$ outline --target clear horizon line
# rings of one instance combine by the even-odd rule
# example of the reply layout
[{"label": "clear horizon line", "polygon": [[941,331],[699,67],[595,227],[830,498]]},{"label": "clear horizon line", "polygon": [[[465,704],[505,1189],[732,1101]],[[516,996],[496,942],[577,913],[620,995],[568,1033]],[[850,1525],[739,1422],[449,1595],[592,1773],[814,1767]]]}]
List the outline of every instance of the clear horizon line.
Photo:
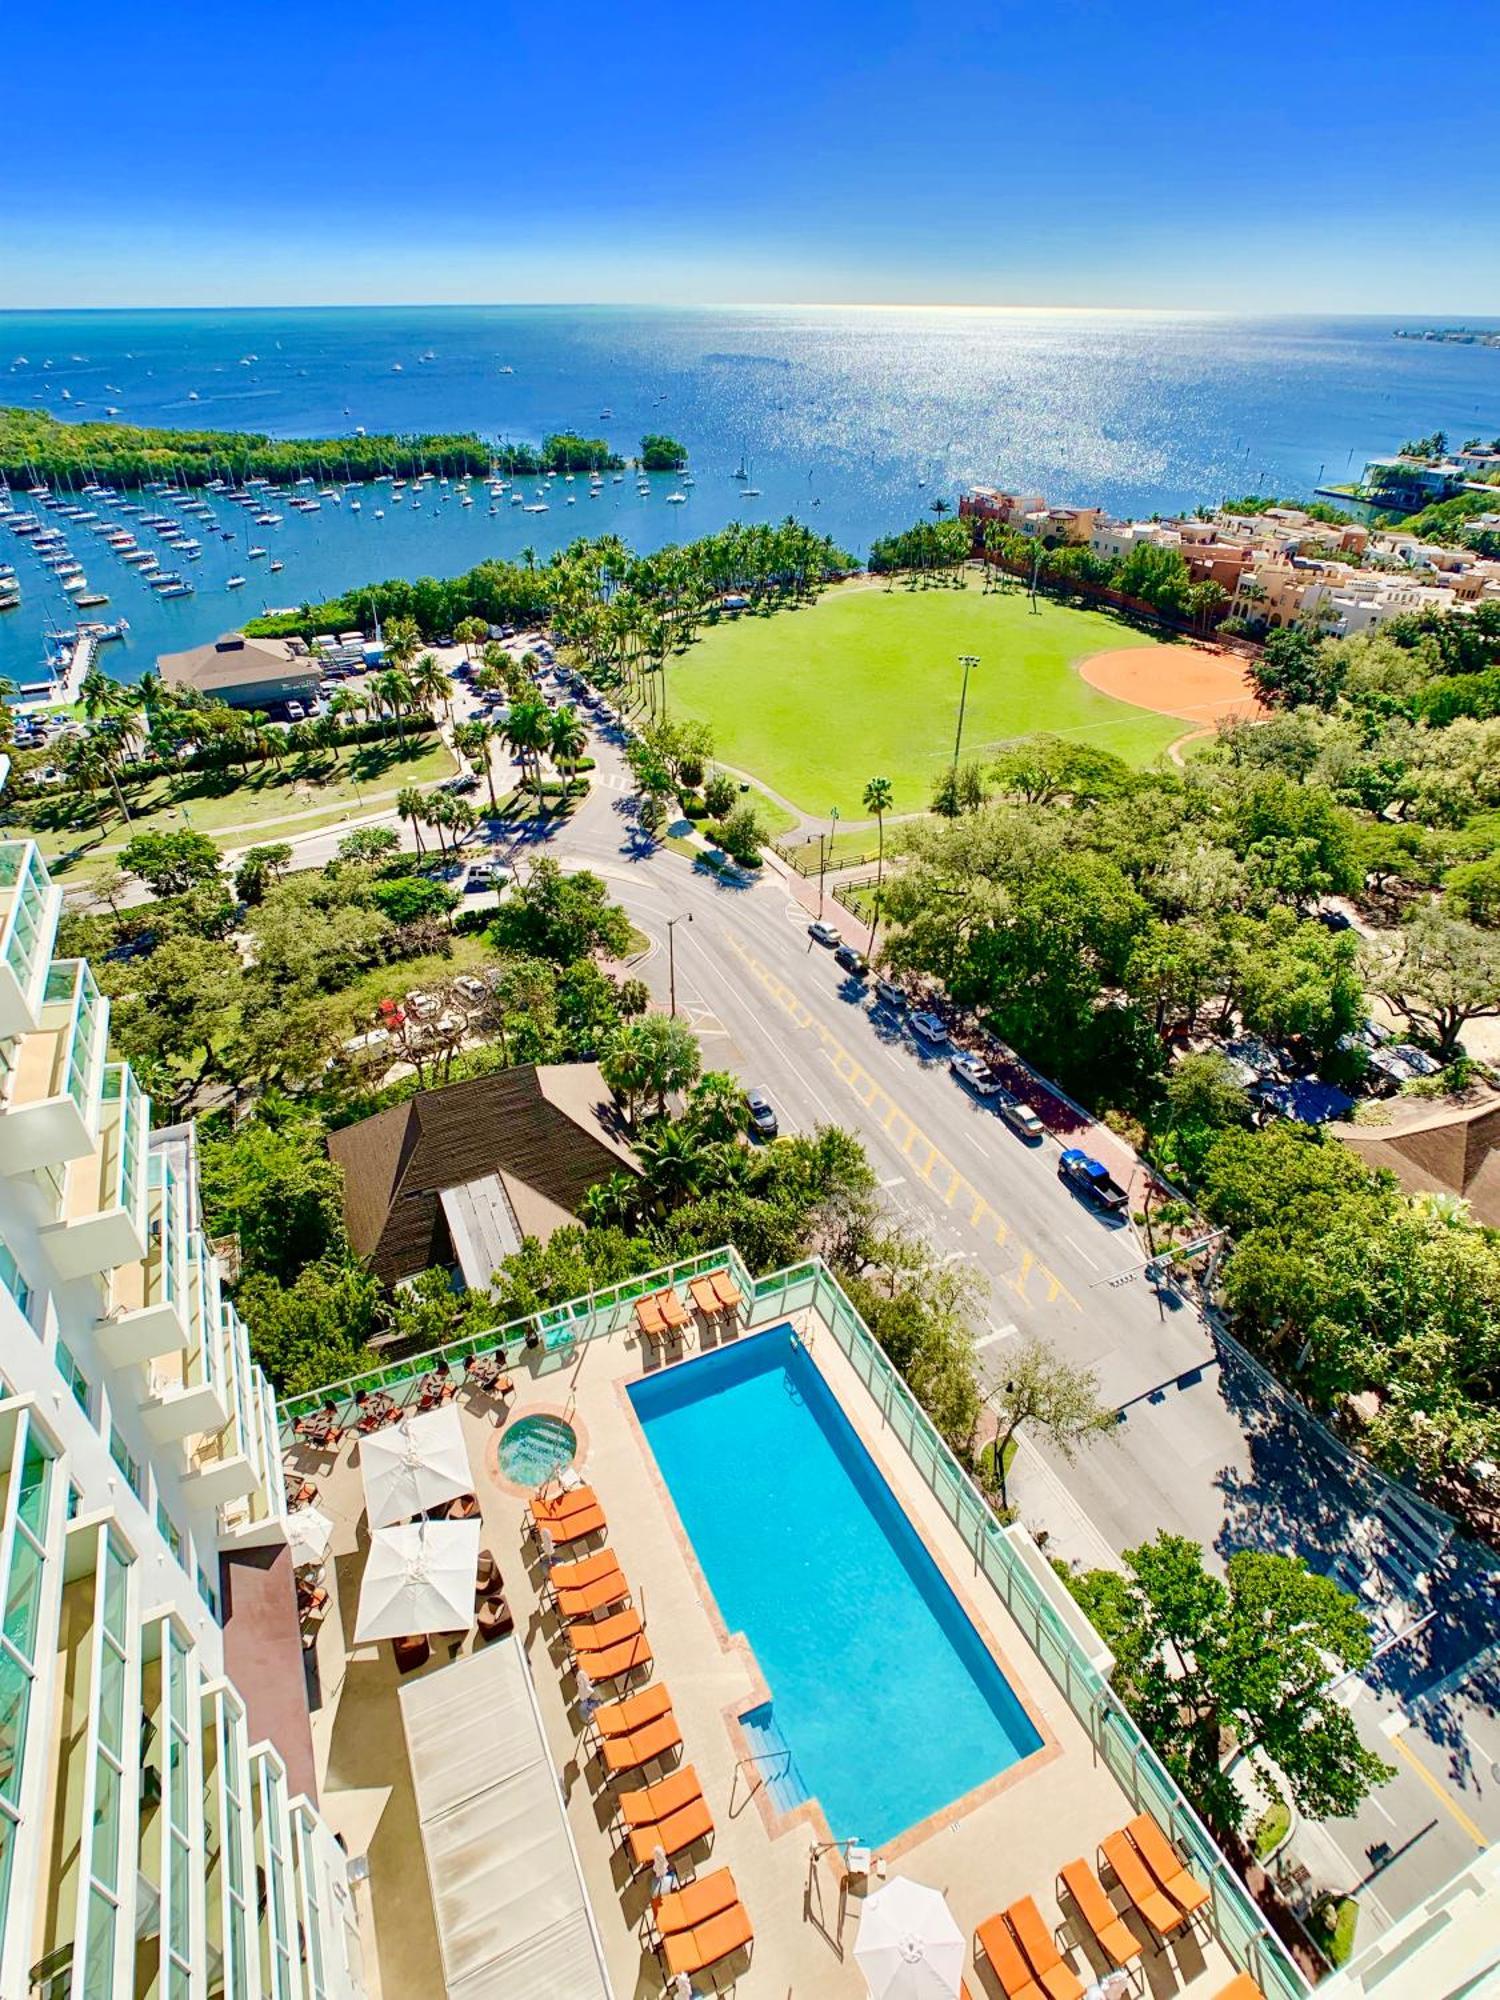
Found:
[{"label": "clear horizon line", "polygon": [[1415,317],[1428,324],[1500,324],[1495,314],[1425,309],[1414,315],[1406,308],[1283,307],[1250,311],[1233,306],[1012,303],[944,301],[807,300],[679,301],[670,303],[622,299],[384,300],[249,303],[119,304],[13,306],[0,303],[0,316],[124,312],[198,313],[287,313],[333,311],[462,311],[466,310],[581,311],[618,310],[661,313],[675,311],[784,311],[1016,315],[1184,317],[1263,320],[1328,318],[1375,319]]}]

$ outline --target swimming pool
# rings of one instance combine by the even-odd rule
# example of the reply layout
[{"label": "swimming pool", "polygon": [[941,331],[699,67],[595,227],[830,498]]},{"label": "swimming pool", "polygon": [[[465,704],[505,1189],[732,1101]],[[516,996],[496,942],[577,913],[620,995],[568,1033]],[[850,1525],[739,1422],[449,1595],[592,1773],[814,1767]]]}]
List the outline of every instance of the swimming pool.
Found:
[{"label": "swimming pool", "polygon": [[816,1796],[834,1837],[882,1845],[1040,1748],[1042,1739],[812,1361],[785,1325],[630,1384],[629,1396],[726,1627],[748,1638],[771,1696],[741,1718],[778,1809]]}]

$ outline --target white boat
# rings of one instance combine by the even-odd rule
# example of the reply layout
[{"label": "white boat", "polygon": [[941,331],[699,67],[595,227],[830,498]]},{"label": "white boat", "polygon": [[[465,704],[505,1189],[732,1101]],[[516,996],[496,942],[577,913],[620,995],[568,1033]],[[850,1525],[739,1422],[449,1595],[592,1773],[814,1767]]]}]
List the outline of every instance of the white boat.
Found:
[{"label": "white boat", "polygon": [[688,496],[682,492],[673,492],[666,496],[668,504],[685,504]]},{"label": "white boat", "polygon": [[760,497],[761,490],[750,486],[745,486],[741,491],[741,497]]},{"label": "white boat", "polygon": [[375,519],[384,519],[384,509],[375,509]]},{"label": "white boat", "polygon": [[524,504],[524,495],[519,492],[513,492],[510,496],[510,504],[519,506]]},{"label": "white boat", "polygon": [[272,573],[280,571],[284,566],[283,560],[278,559],[274,559],[269,563],[269,568]]},{"label": "white boat", "polygon": [[232,589],[242,587],[246,584],[247,580],[243,575],[235,575],[227,579],[227,588]]},{"label": "white boat", "polygon": [[362,502],[357,498],[349,500],[349,506],[351,511],[361,511]]},{"label": "white boat", "polygon": [[257,546],[248,549],[247,554],[248,558],[252,560],[266,557],[268,554],[267,548]]},{"label": "white boat", "polygon": [[547,502],[532,502],[525,506],[524,511],[530,514],[538,514],[550,510]]}]

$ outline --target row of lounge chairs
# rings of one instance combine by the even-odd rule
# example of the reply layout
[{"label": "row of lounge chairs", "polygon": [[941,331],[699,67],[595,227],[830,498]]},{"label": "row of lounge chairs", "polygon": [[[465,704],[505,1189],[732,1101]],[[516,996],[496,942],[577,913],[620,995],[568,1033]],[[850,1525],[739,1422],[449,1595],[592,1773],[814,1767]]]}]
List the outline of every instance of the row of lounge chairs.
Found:
[{"label": "row of lounge chairs", "polygon": [[[666,1345],[692,1325],[692,1317],[673,1286],[635,1301],[635,1318],[642,1340],[653,1350]],[[689,1280],[688,1288],[694,1308],[710,1325],[726,1315],[736,1314],[743,1301],[743,1295],[726,1269]]]},{"label": "row of lounge chairs", "polygon": [[[1192,1924],[1211,1899],[1209,1890],[1190,1873],[1152,1814],[1142,1813],[1099,1843],[1099,1873],[1082,1857],[1064,1864],[1058,1875],[1059,1906],[1065,1894],[1100,1955],[1113,1971],[1127,1971],[1142,1957],[1143,1945],[1125,1918],[1133,1911],[1163,1947]],[[976,1934],[976,1956],[986,1959],[1007,2000],[1082,2000],[1085,1987],[1064,1959],[1035,1902],[1028,1895],[982,1923]],[[1215,2000],[1260,2000],[1258,1987],[1243,1973]],[[1127,1910],[1117,1909],[1100,1876],[1107,1869],[1126,1899]]]},{"label": "row of lounge chairs", "polygon": [[580,1484],[532,1499],[529,1526],[547,1565],[543,1588],[558,1617],[574,1670],[587,1729],[612,1796],[616,1834],[628,1853],[633,1874],[650,1868],[654,1878],[647,1922],[648,1941],[670,1978],[692,1977],[753,1946],[754,1931],[728,1867],[679,1885],[674,1868],[680,1857],[714,1837],[715,1825],[694,1767],[681,1764],[653,1783],[625,1784],[682,1753],[683,1741],[666,1685],[653,1683],[601,1706],[593,1701],[593,1688],[605,1682],[629,1683],[652,1667],[650,1643],[617,1556],[607,1545],[565,1561],[555,1560],[556,1547],[608,1535],[607,1519],[592,1486]]}]

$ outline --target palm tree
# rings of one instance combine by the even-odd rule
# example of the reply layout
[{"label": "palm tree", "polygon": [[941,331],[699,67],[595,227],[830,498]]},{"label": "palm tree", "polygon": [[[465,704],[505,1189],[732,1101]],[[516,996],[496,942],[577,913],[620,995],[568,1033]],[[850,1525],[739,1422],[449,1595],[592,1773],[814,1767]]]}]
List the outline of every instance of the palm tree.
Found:
[{"label": "palm tree", "polygon": [[537,559],[535,547],[526,544],[520,551],[521,558],[528,572],[534,571]]},{"label": "palm tree", "polygon": [[539,800],[541,795],[541,755],[551,738],[551,712],[543,701],[534,698],[515,702],[502,729],[504,739],[516,753],[521,763],[524,783],[529,765],[532,772],[534,793]]},{"label": "palm tree", "polygon": [[413,689],[411,678],[401,669],[391,669],[375,677],[371,684],[371,692],[394,717],[400,746],[404,751],[407,741],[404,731],[404,714],[412,699]]},{"label": "palm tree", "polygon": [[484,721],[475,719],[458,724],[453,731],[453,740],[470,760],[481,765],[488,789],[492,815],[498,816],[498,802],[495,795],[493,767],[490,752],[490,728]]},{"label": "palm tree", "polygon": [[421,633],[415,621],[409,617],[397,616],[388,621],[384,635],[384,658],[389,667],[401,670],[408,666],[416,656],[421,644]]},{"label": "palm tree", "polygon": [[712,1162],[708,1146],[691,1125],[663,1120],[636,1142],[636,1150],[642,1166],[642,1188],[648,1204],[658,1218],[702,1192]]},{"label": "palm tree", "polygon": [[549,734],[549,749],[554,763],[570,765],[582,756],[587,742],[587,731],[571,704],[564,704],[552,716]]},{"label": "palm tree", "polygon": [[629,1226],[639,1205],[640,1188],[636,1177],[617,1171],[585,1191],[577,1206],[578,1219],[589,1227]]},{"label": "palm tree", "polygon": [[467,617],[456,624],[453,637],[464,647],[466,660],[472,659],[472,647],[485,645],[488,635],[488,626],[485,620],[477,617]]},{"label": "palm tree", "polygon": [[403,821],[409,820],[412,824],[417,854],[421,855],[425,852],[420,831],[425,814],[426,800],[424,795],[416,786],[407,786],[398,791],[395,804],[398,816]]},{"label": "palm tree", "polygon": [[870,935],[870,949],[873,951],[879,920],[883,874],[884,834],[884,816],[893,803],[893,788],[890,781],[883,777],[875,777],[867,782],[863,794],[863,805],[876,817],[878,832],[877,876],[874,909]]},{"label": "palm tree", "polygon": [[426,652],[416,660],[409,677],[413,698],[420,704],[427,706],[430,712],[440,703],[451,721],[451,684],[447,674],[432,653]]},{"label": "palm tree", "polygon": [[699,1078],[691,1093],[690,1117],[695,1128],[704,1140],[710,1143],[726,1143],[744,1132],[748,1108],[745,1092],[737,1077],[728,1072],[707,1071]]}]

